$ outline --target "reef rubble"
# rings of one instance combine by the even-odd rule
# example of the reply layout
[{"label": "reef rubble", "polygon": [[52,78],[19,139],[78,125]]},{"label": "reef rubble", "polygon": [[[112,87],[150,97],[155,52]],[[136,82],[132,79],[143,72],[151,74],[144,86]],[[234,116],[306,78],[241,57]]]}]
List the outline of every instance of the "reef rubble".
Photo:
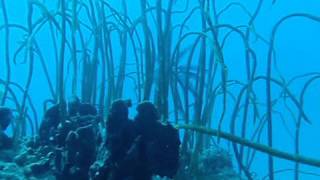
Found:
[{"label": "reef rubble", "polygon": [[[10,137],[13,143],[9,146],[0,148],[0,179],[11,180],[42,180],[40,179],[52,180],[56,179],[61,180],[73,179],[82,180],[88,180],[94,178],[97,171],[110,154],[107,149],[105,144],[106,134],[104,128],[99,125],[100,118],[96,115],[96,111],[80,111],[85,113],[69,113],[69,116],[62,121],[57,111],[60,106],[54,106],[46,112],[43,121],[39,130],[39,135],[34,137],[26,137],[17,140]],[[196,163],[191,163],[192,153],[180,153],[179,170],[174,179],[179,180],[238,180],[242,178],[234,171],[230,154],[226,151],[218,146],[210,146],[201,152]],[[155,176],[152,180],[165,180],[166,178]],[[2,131],[3,137],[7,137],[5,131]],[[2,130],[7,128],[7,123],[3,126]],[[191,168],[190,164],[197,164]],[[179,156],[179,151],[176,155]],[[11,116],[6,117],[11,118]]]}]

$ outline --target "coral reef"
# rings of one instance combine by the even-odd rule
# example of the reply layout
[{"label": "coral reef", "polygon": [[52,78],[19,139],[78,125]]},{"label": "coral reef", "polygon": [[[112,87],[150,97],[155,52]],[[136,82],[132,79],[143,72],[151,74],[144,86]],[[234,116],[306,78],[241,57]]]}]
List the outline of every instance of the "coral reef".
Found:
[{"label": "coral reef", "polygon": [[[20,144],[10,149],[0,151],[0,179],[21,180],[26,179],[35,180],[39,179],[54,180],[56,179],[56,174],[57,166],[55,157],[56,153],[54,148],[47,146],[40,146],[36,148],[32,148],[31,144],[33,144],[34,139],[26,139],[20,142]],[[232,164],[230,155],[224,150],[220,148],[216,147],[212,147],[205,150],[201,153],[199,167],[200,171],[197,178],[204,180],[221,180],[219,179],[228,180],[241,180],[240,176],[234,171]],[[152,180],[165,180],[167,179],[156,176]],[[184,180],[194,179],[194,175],[188,173],[189,179],[187,178]],[[66,150],[61,154],[65,154],[68,152]]]},{"label": "coral reef", "polygon": [[228,153],[224,150],[218,147],[212,147],[207,149],[206,149],[200,154],[199,163],[200,161],[198,169],[200,170],[200,171],[197,178],[204,180],[223,179],[230,179],[228,180],[237,179],[237,180],[241,179],[239,175],[237,175],[235,171],[233,169],[231,157],[229,153]]},{"label": "coral reef", "polygon": [[72,117],[65,123],[59,125],[48,141],[43,141],[39,137],[25,138],[15,143],[13,147],[6,148],[0,151],[0,158],[1,166],[0,179],[71,179],[77,178],[89,179],[88,172],[91,165],[95,160],[97,146],[99,145],[99,137],[96,124],[97,120],[95,116],[89,116],[80,116]]},{"label": "coral reef", "polygon": [[[3,178],[11,178],[10,172],[17,171],[12,177],[32,178],[40,175],[50,167],[52,176],[57,177],[66,175],[69,179],[74,176],[83,177],[80,172],[87,172],[94,159],[104,160],[107,152],[101,152],[101,138],[95,134],[107,130],[105,126],[106,112],[116,98],[131,97],[134,103],[146,100],[154,102],[159,109],[159,119],[165,123],[188,125],[181,131],[181,156],[187,168],[185,179],[193,177],[190,168],[196,168],[199,176],[209,176],[204,178],[218,178],[227,179],[217,174],[227,168],[225,174],[232,171],[228,163],[218,163],[208,169],[209,172],[201,172],[207,161],[211,161],[213,152],[208,154],[206,147],[210,142],[208,136],[219,136],[233,144],[231,152],[241,173],[248,179],[253,179],[252,175],[256,169],[252,165],[259,155],[256,150],[266,153],[268,160],[260,164],[268,169],[268,179],[274,180],[275,164],[274,156],[283,158],[295,163],[294,172],[295,180],[299,179],[301,163],[320,167],[320,160],[303,157],[301,145],[313,135],[303,140],[303,126],[312,122],[317,116],[312,117],[308,107],[315,104],[313,91],[315,82],[319,82],[320,76],[318,70],[285,76],[277,62],[283,62],[277,43],[281,42],[282,28],[287,24],[296,23],[290,31],[306,28],[297,19],[320,24],[320,18],[313,11],[300,13],[285,12],[287,4],[260,0],[254,2],[244,1],[235,2],[202,0],[195,1],[185,0],[177,1],[147,0],[125,1],[89,0],[85,1],[71,0],[48,1],[44,0],[25,0],[20,2],[0,0],[1,51],[0,96],[0,106],[8,106],[12,109],[17,120],[11,123],[14,135],[12,139],[4,132],[9,124],[7,120],[2,118],[0,109],[0,156],[8,165],[2,165],[0,174],[9,173]],[[284,129],[290,129],[288,135],[294,139],[286,148],[286,152],[295,152],[290,154],[275,150],[278,146],[272,141]],[[301,47],[298,52],[297,63],[292,63],[290,55],[283,60],[289,59],[286,70],[291,70],[293,64],[298,64],[298,70],[302,70],[302,59],[311,59],[303,48],[312,47],[309,43],[297,42]],[[40,126],[38,107],[43,103],[45,111],[49,103],[57,105],[48,110]],[[68,116],[65,107],[68,95],[81,96],[82,103],[76,98],[71,102]],[[22,142],[21,138],[37,136],[36,141]],[[305,39],[304,35],[293,32],[284,34]],[[287,42],[284,54],[295,54],[288,50]],[[281,17],[274,18],[274,12],[281,12]],[[85,117],[90,114],[99,118]],[[200,162],[198,168],[192,163]],[[36,97],[40,91],[44,95]],[[246,156],[252,161],[244,161]],[[199,126],[200,128],[193,128],[188,126]],[[83,154],[89,154],[86,160]],[[13,141],[19,143],[12,146]],[[282,121],[277,121],[278,115]],[[214,132],[209,129],[216,128]],[[300,6],[297,12],[301,12]],[[195,153],[194,159],[190,160]]]},{"label": "coral reef", "polygon": [[182,157],[181,160],[180,170],[179,171],[176,179],[195,180],[193,179],[206,180],[239,180],[244,179],[234,170],[231,155],[227,151],[223,149],[218,146],[210,146],[202,151],[199,155],[197,162],[195,167],[191,167],[188,158],[194,156],[191,154],[187,157]]},{"label": "coral reef", "polygon": [[[58,106],[52,106],[46,113],[41,127],[49,127],[36,137],[32,137],[20,139],[12,146],[0,150],[0,179],[56,179],[60,180],[69,179],[79,179],[87,180],[93,177],[104,161],[110,154],[102,139],[107,139],[106,135],[98,125],[99,120],[98,116],[87,114],[81,116],[81,113],[72,113],[72,116],[68,115],[64,119],[56,116],[59,111]],[[196,177],[193,170],[188,168],[189,162],[181,159],[179,172],[175,179],[195,179],[199,178],[203,180],[216,179],[234,179],[239,178],[233,170],[231,158],[224,150],[214,146],[203,150],[200,154],[198,161]],[[162,124],[157,122],[157,113],[153,113],[155,127],[150,126],[150,121],[147,127],[143,126],[139,130],[152,136],[158,144],[165,144],[166,139],[179,136],[172,134],[177,132],[170,124]],[[179,157],[179,148],[172,148],[170,144],[165,147],[160,148],[159,145],[154,145],[147,150],[156,153],[151,156],[151,161],[154,166],[147,168],[163,170],[155,174],[166,176],[168,169],[164,170],[156,165],[163,166],[161,163],[169,163],[163,159],[174,158],[176,153]],[[150,114],[146,113],[147,115],[136,116],[141,119],[148,119]],[[118,114],[123,115],[123,111],[112,111],[115,117]],[[170,177],[176,175],[176,170],[171,168]],[[163,152],[158,152],[155,148],[165,149]],[[172,141],[174,147],[176,143],[179,147],[180,142]],[[119,129],[115,127],[114,133],[118,133]],[[152,179],[166,179],[157,176]],[[151,107],[153,107],[152,103],[147,105]],[[169,162],[174,164],[175,160]],[[175,149],[178,151],[172,154]],[[137,109],[141,112],[141,107]],[[142,123],[140,119],[136,121]],[[73,109],[72,112],[78,112]],[[55,120],[51,122],[50,118]]]},{"label": "coral reef", "polygon": [[31,147],[30,145],[33,139],[25,139],[20,142],[12,148],[0,151],[0,179],[20,180],[27,179],[33,180],[40,179],[55,179],[54,172],[52,168],[53,166],[53,154],[52,150],[47,146],[40,147],[36,148]]}]

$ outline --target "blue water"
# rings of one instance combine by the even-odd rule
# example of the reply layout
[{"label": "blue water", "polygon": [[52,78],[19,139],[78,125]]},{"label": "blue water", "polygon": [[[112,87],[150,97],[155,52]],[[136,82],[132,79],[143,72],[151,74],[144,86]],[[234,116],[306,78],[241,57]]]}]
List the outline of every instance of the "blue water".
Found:
[{"label": "blue water", "polygon": [[[274,44],[275,51],[272,69],[272,77],[287,82],[294,77],[308,73],[320,73],[320,23],[306,18],[297,17],[284,22],[279,28],[276,34]],[[297,0],[277,0],[273,5],[271,1],[263,1],[261,9],[253,24],[249,44],[256,54],[257,58],[257,68],[256,75],[266,75],[268,51],[271,33],[275,24],[283,17],[293,13],[306,13],[320,18],[320,1],[316,0],[301,1]],[[308,124],[303,121],[301,127],[300,148],[301,154],[316,159],[320,157],[319,131],[320,127],[320,96],[319,92],[320,86],[319,81],[315,81],[306,92],[303,108],[313,124]],[[280,100],[274,107],[273,122],[273,148],[292,153],[294,152],[294,145],[295,121],[299,114],[298,110],[288,99],[287,104]],[[223,50],[223,55],[228,71],[228,79],[246,82],[245,57],[245,49],[239,36],[234,32],[227,40]],[[232,2],[241,3],[243,6],[233,6],[221,15],[219,19],[219,24],[227,24],[235,27],[247,25],[249,18],[248,13],[252,14],[258,4],[258,0],[242,1],[216,1],[216,8],[218,13]],[[20,44],[25,41],[26,33],[12,28],[10,32],[10,57],[12,81],[25,86],[28,70],[28,63],[23,63],[25,58],[23,51],[18,55],[17,64],[13,64],[13,57]],[[30,86],[29,94],[37,108],[39,120],[43,113],[43,101],[51,97],[48,85],[38,57],[36,55],[32,82]],[[56,84],[55,57],[49,25],[45,25],[34,37],[42,51],[52,82]],[[6,4],[10,24],[19,24],[23,26],[27,26],[27,0],[13,0],[7,1],[3,0]],[[275,179],[293,179],[293,173],[294,163],[274,158],[275,170],[280,172],[275,174]],[[267,155],[258,152],[250,170],[256,173],[259,180],[268,175]],[[122,98],[131,98],[135,106],[138,102],[134,81],[136,77],[130,78],[126,77]],[[4,29],[0,29],[0,78],[5,80],[6,72],[4,59],[5,47],[4,40],[5,36]],[[201,16],[197,10],[187,23],[188,27],[183,33],[201,31]],[[259,82],[254,88],[257,96],[257,100],[262,103],[261,110],[261,116],[265,113],[266,89],[264,82]],[[140,0],[129,0],[127,7],[128,15],[133,21],[140,17]],[[320,174],[320,168],[302,165],[300,179],[320,179],[320,177],[312,174]],[[173,15],[171,24],[179,24],[193,8],[199,6],[199,2],[195,0],[190,0],[189,5],[186,12]],[[117,70],[121,53],[118,35],[115,33],[111,35],[114,48],[114,55],[115,69]],[[298,98],[304,84],[310,76],[296,81],[287,88]],[[135,73],[135,60],[131,45],[128,46],[127,64],[133,64],[126,67],[127,73]],[[212,128],[216,128],[218,119],[222,109],[222,100],[220,95],[217,100],[213,116],[213,123]],[[225,120],[222,127],[224,131],[229,131],[229,120],[231,116],[233,100],[229,97]],[[149,18],[149,27],[154,37],[154,41],[157,42],[157,36],[156,26],[154,22],[155,14],[151,14]],[[70,68],[69,75],[66,79],[66,98],[71,96],[71,86],[72,68]],[[56,11],[57,1],[44,1],[45,5],[49,11]],[[174,5],[173,10],[182,10],[185,6],[187,0],[178,0]],[[82,20],[84,24],[90,25],[85,10],[81,9],[78,18]],[[34,6],[33,23],[42,16],[41,10]],[[174,118],[173,110],[172,95],[168,95],[169,103],[170,120]],[[122,7],[118,0],[110,0],[109,3],[117,10],[121,11]],[[272,92],[273,98],[281,96],[281,88],[273,86]],[[252,119],[248,118],[247,126],[250,133],[256,126]],[[267,132],[265,127],[260,143],[267,144]],[[172,33],[173,44],[177,41],[179,32],[175,29]],[[219,32],[219,40],[222,41],[228,30],[224,29]],[[194,42],[194,38],[189,38],[182,44],[186,46]],[[179,60],[182,66],[186,64],[188,54]],[[237,96],[239,88],[229,88],[230,92]],[[65,56],[67,62],[72,58],[68,49]],[[88,40],[92,34],[84,29],[84,35]],[[228,149],[230,143],[224,140],[221,145]],[[0,27],[4,24],[3,16],[0,12]],[[22,93],[15,89],[18,98],[22,99]],[[237,134],[240,135],[241,125],[237,123]],[[154,77],[156,81],[162,74],[156,73]],[[93,46],[92,39],[88,46],[91,50]],[[206,41],[208,47],[212,47],[211,41]],[[14,107],[9,100],[5,105]],[[67,29],[67,36],[70,37],[71,30]],[[198,58],[200,52],[196,52],[194,59]],[[194,60],[194,70],[199,64]],[[101,73],[101,63],[96,72]],[[163,1],[163,7],[166,8],[167,1]],[[156,1],[149,1],[152,7]],[[135,112],[133,107],[131,114],[133,117]],[[238,165],[234,159],[235,170]],[[58,46],[61,39],[57,38]],[[239,28],[243,33],[245,28]],[[79,35],[76,42],[79,43]],[[80,52],[77,58],[81,58]],[[248,112],[251,118],[252,112]],[[278,112],[283,113],[280,117]],[[158,89],[154,88],[153,93]],[[68,74],[67,69],[64,74]],[[191,98],[191,103],[195,100]]]}]

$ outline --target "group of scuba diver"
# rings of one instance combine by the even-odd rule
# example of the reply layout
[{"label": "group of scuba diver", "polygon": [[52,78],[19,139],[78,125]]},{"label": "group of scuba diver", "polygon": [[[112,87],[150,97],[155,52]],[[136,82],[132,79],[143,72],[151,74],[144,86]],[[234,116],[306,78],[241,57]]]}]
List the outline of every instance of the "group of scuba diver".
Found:
[{"label": "group of scuba diver", "polygon": [[[179,167],[179,153],[180,142],[178,130],[173,127],[169,122],[161,123],[158,110],[153,103],[147,101],[139,103],[136,108],[137,113],[134,119],[129,119],[129,109],[132,105],[130,100],[117,100],[113,102],[109,111],[106,121],[99,117],[96,108],[92,105],[83,103],[82,104],[78,98],[68,103],[66,116],[61,117],[60,106],[56,105],[48,109],[45,114],[39,129],[39,135],[37,141],[40,147],[54,147],[54,166],[56,179],[61,180],[73,179],[82,180],[151,180],[153,176],[172,178],[176,175]],[[0,116],[1,133],[4,134],[4,125],[9,126],[8,121],[2,121]]]}]

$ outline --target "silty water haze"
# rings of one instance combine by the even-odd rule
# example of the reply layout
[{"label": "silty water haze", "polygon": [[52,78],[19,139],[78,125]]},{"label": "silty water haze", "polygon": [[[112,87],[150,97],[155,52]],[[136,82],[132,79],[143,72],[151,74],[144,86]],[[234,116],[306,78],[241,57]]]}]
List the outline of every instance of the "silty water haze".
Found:
[{"label": "silty water haze", "polygon": [[[52,104],[67,101],[70,96],[78,96],[83,102],[96,105],[101,116],[105,117],[112,101],[119,98],[131,98],[134,106],[143,100],[150,100],[156,104],[160,111],[162,120],[177,124],[188,124],[217,130],[294,155],[298,154],[317,160],[320,156],[319,129],[320,105],[319,84],[320,72],[320,2],[316,0],[303,1],[293,0],[259,0],[243,1],[181,0],[177,1],[161,0],[121,0],[54,1],[38,0],[1,0],[0,27],[0,103],[15,110],[16,124],[7,130],[9,134],[18,133],[19,137],[36,135],[44,109]],[[186,149],[196,155],[213,144],[217,144],[230,152],[235,169],[245,178],[270,179],[319,179],[320,168],[279,158],[224,138],[213,137],[202,132],[185,131],[181,129],[182,149]]]}]

